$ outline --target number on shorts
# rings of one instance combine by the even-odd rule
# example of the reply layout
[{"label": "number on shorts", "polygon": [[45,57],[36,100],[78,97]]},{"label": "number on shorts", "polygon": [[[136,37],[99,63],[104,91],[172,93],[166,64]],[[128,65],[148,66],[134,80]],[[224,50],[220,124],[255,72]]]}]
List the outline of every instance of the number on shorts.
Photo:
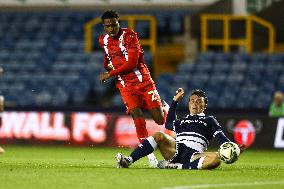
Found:
[{"label": "number on shorts", "polygon": [[157,100],[159,100],[157,98],[158,94],[157,90],[151,90],[153,91],[149,91],[148,94],[152,95],[152,101]]}]

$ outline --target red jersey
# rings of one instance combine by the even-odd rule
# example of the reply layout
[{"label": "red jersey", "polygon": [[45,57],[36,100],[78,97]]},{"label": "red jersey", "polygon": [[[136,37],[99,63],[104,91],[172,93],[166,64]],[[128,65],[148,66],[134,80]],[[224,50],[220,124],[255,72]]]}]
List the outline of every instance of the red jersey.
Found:
[{"label": "red jersey", "polygon": [[[144,62],[144,52],[137,35],[134,31],[127,28],[120,28],[117,38],[113,38],[106,34],[100,35],[99,42],[103,49],[104,47],[105,55],[104,66],[109,72],[111,76],[115,76],[116,81],[116,87],[118,88],[136,85],[143,82],[147,81],[152,83],[153,81],[151,77],[148,69]],[[108,63],[113,67],[113,70],[108,70]]]}]

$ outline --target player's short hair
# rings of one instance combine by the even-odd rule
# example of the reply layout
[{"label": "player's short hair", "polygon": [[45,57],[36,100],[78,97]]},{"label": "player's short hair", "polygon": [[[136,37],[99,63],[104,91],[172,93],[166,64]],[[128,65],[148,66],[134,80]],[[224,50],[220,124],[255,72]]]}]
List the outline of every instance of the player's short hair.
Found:
[{"label": "player's short hair", "polygon": [[197,95],[199,97],[203,97],[204,99],[205,104],[207,107],[208,101],[208,97],[207,97],[205,92],[199,89],[194,89],[196,90],[193,90],[190,96],[195,95]]},{"label": "player's short hair", "polygon": [[116,11],[112,10],[108,10],[106,11],[102,14],[101,19],[103,21],[106,19],[110,19],[114,18],[119,19],[119,15]]}]

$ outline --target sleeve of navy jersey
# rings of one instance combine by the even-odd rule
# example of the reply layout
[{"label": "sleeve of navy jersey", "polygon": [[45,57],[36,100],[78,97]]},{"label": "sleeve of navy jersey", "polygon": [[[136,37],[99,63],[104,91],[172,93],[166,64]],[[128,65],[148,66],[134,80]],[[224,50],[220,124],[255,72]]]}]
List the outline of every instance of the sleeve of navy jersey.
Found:
[{"label": "sleeve of navy jersey", "polygon": [[222,129],[220,125],[217,120],[213,117],[210,118],[212,118],[211,121],[213,136],[213,137],[217,139],[220,143],[221,144],[225,142],[230,142],[230,141],[226,136],[222,130]]},{"label": "sleeve of navy jersey", "polygon": [[170,106],[166,121],[165,125],[166,129],[173,131],[175,130],[175,126],[178,125],[179,120],[176,120],[176,109],[178,102],[174,101],[173,100]]}]

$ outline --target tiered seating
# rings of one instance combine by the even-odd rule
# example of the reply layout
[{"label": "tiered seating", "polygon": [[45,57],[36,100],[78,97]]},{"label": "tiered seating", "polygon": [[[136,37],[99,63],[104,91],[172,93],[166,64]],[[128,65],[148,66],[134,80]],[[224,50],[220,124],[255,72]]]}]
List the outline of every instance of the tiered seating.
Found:
[{"label": "tiered seating", "polygon": [[[284,91],[284,54],[266,55],[268,54],[254,54],[250,56],[245,54],[239,54],[205,53],[198,56],[195,63],[183,62],[185,63],[180,64],[175,75],[170,74],[170,75],[165,74],[159,77],[157,83],[161,96],[170,101],[174,92],[178,87],[182,87],[187,91],[198,88],[205,90],[209,98],[209,108],[267,108],[270,104],[273,93],[276,90],[280,90]],[[183,105],[187,105],[187,99],[182,101]],[[162,80],[163,85],[162,86],[160,80]],[[171,85],[167,85],[167,83],[171,83]],[[169,81],[166,80],[170,77]],[[166,86],[167,90],[164,89]]]},{"label": "tiered seating", "polygon": [[[31,105],[47,105],[58,106],[72,104],[76,104],[80,105],[87,102],[90,94],[99,102],[101,97],[105,96],[113,86],[113,82],[108,82],[103,85],[98,81],[98,74],[102,71],[103,53],[100,49],[98,42],[94,43],[95,52],[91,55],[84,54],[84,40],[83,25],[92,19],[100,16],[102,12],[43,11],[39,12],[37,11],[21,12],[0,12],[0,66],[4,67],[5,73],[0,79],[0,94],[4,95],[8,103],[24,106]],[[158,25],[158,31],[162,36],[181,34],[183,29],[183,18],[187,11],[144,11],[137,11],[133,14],[150,14],[156,16]],[[142,22],[137,22],[136,29],[141,38],[149,36],[149,23]],[[103,31],[102,25],[94,30],[94,40],[96,40]],[[152,55],[146,51],[145,57],[147,63],[151,68]],[[131,10],[120,14],[131,14]],[[126,27],[127,25],[122,21],[121,26]],[[163,37],[159,35],[159,40]]]},{"label": "tiered seating", "polygon": [[[114,82],[108,82],[102,85],[98,80],[98,74],[102,71],[103,53],[99,48],[97,42],[93,43],[96,50],[91,56],[84,53],[84,44],[83,25],[88,21],[101,15],[101,12],[38,12],[0,12],[0,66],[4,67],[5,73],[0,79],[0,94],[4,95],[7,101],[14,104],[23,106],[32,105],[47,105],[58,106],[72,104],[80,105],[87,102],[90,95],[99,103],[101,98],[110,93]],[[156,83],[162,98],[171,101],[176,89],[183,86],[187,91],[197,88],[205,89],[209,97],[209,108],[228,108],[232,107],[247,108],[251,107],[258,108],[267,108],[274,90],[284,90],[284,60],[283,55],[279,54],[269,56],[265,54],[254,54],[250,56],[246,54],[205,53],[199,55],[194,65],[186,62],[179,65],[176,74],[166,74],[160,75]],[[141,14],[152,14],[157,18],[159,41],[165,39],[164,36],[172,36],[182,34],[184,15],[189,13],[185,11],[152,11],[146,12],[142,10]],[[141,37],[147,37],[149,25],[145,22],[138,22],[136,30]],[[122,105],[120,97],[116,94],[112,101],[113,105]],[[151,62],[153,56],[146,51],[145,58],[147,63]],[[102,31],[102,26],[93,31],[96,39]],[[129,11],[120,13],[130,14],[133,12]],[[187,105],[186,97],[182,104]],[[126,26],[125,22],[120,25]],[[135,11],[135,15],[140,12]]]}]

